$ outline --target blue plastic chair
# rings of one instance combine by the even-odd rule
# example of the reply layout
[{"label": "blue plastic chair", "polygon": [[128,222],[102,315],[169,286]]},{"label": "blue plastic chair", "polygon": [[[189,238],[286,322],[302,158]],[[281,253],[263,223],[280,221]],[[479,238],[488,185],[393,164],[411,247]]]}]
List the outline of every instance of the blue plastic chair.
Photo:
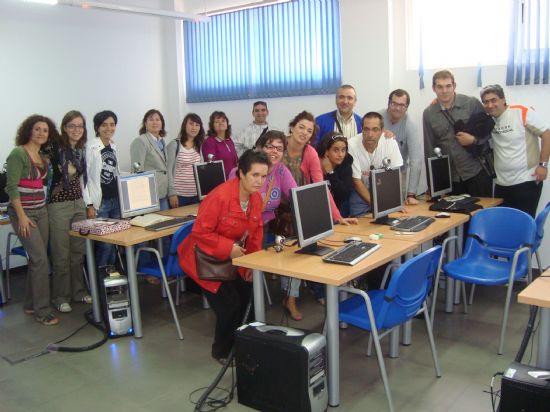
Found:
[{"label": "blue plastic chair", "polygon": [[[184,340],[169,286],[172,282],[177,284],[176,291],[177,302],[179,303],[179,286],[186,274],[182,270],[179,264],[177,252],[177,247],[191,232],[194,221],[189,221],[182,225],[175,233],[172,238],[168,256],[161,257],[157,249],[149,247],[140,247],[136,252],[134,261],[139,262],[139,257],[142,252],[146,252],[153,253],[157,259],[152,259],[144,263],[136,263],[136,270],[139,275],[144,275],[153,276],[161,279],[164,288],[169,302],[176,327],[178,333],[179,339]],[[167,276],[171,276],[174,280],[168,281]]]},{"label": "blue plastic chair", "polygon": [[373,339],[381,375],[385,390],[390,411],[394,410],[390,389],[380,344],[380,340],[395,328],[405,323],[418,314],[423,313],[432,354],[436,376],[440,378],[441,374],[428,311],[426,303],[426,298],[431,288],[433,277],[437,269],[442,250],[441,246],[436,246],[414,257],[403,264],[393,273],[387,289],[366,292],[362,290],[348,287],[342,287],[338,289],[356,295],[340,303],[339,308],[339,317],[341,321],[362,329],[370,331]]},{"label": "blue plastic chair", "polygon": [[[502,322],[498,354],[502,354],[512,290],[514,280],[527,276],[527,281],[531,283],[531,254],[535,241],[536,227],[535,220],[529,215],[519,210],[505,207],[480,210],[471,219],[465,247],[465,251],[462,257],[444,265],[443,270],[451,278],[462,281],[462,293],[464,304],[464,312],[467,313],[467,307],[465,283],[469,283],[489,286],[496,285],[508,285]],[[435,278],[438,282],[439,273]]]},{"label": "blue plastic chair", "polygon": [[544,237],[544,227],[548,216],[550,212],[550,201],[541,212],[537,215],[535,220],[536,226],[536,232],[535,241],[534,245],[532,249],[532,253],[534,253],[536,257],[538,266],[540,273],[544,271],[538,250],[541,244]]}]

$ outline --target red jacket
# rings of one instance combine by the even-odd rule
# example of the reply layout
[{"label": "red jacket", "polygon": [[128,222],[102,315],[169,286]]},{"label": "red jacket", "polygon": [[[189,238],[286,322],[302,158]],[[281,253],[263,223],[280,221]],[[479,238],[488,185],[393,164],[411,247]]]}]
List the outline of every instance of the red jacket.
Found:
[{"label": "red jacket", "polygon": [[[239,196],[239,180],[234,178],[219,186],[207,195],[199,207],[198,215],[191,233],[178,247],[178,257],[180,266],[184,272],[203,288],[216,294],[222,282],[216,281],[205,281],[198,279],[194,251],[195,243],[204,252],[219,259],[225,259],[229,257],[234,243],[241,240],[246,230],[247,234],[245,247],[247,254],[257,251],[261,249],[263,233],[261,212],[262,208],[262,201],[259,193],[255,193],[250,196],[248,211],[248,218],[241,208]],[[241,277],[245,269],[240,269]]]}]

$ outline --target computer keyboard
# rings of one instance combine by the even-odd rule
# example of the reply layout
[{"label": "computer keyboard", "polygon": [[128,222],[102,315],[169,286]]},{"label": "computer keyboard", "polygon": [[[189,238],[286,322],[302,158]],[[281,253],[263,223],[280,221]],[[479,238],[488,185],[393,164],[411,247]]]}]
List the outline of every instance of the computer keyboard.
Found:
[{"label": "computer keyboard", "polygon": [[350,265],[354,265],[362,260],[380,248],[380,244],[361,242],[356,242],[358,241],[349,243],[326,255],[322,259],[327,262]]},{"label": "computer keyboard", "polygon": [[145,230],[152,231],[158,231],[173,227],[175,226],[179,226],[189,221],[196,219],[196,216],[192,215],[181,217],[176,217],[172,219],[156,223],[145,227]]},{"label": "computer keyboard", "polygon": [[435,221],[435,219],[431,217],[423,216],[413,216],[406,218],[402,219],[397,223],[390,228],[393,230],[405,232],[417,232],[423,230]]}]

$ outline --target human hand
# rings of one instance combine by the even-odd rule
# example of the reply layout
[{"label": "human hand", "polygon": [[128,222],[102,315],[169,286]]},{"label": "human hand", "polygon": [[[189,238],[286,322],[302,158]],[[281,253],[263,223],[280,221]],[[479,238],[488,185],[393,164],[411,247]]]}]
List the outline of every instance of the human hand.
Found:
[{"label": "human hand", "polygon": [[94,207],[92,206],[86,208],[86,214],[88,219],[92,219],[96,218],[96,211]]},{"label": "human hand", "polygon": [[537,166],[532,176],[534,176],[537,183],[540,183],[544,181],[547,177],[548,169],[541,166]]},{"label": "human hand", "polygon": [[19,236],[24,238],[29,237],[31,228],[35,228],[36,224],[32,221],[25,215],[25,216],[19,219],[18,228],[18,234]]},{"label": "human hand", "polygon": [[171,195],[173,196],[169,196],[169,202],[170,208],[175,208],[179,207],[179,204],[177,195]]},{"label": "human hand", "polygon": [[474,144],[475,140],[474,136],[468,133],[464,132],[457,132],[455,136],[459,143],[463,146],[468,146]]},{"label": "human hand", "polygon": [[230,256],[233,259],[242,256],[246,253],[246,249],[242,248],[241,246],[237,244],[233,244],[233,245]]},{"label": "human hand", "polygon": [[385,129],[384,128],[383,133],[385,138],[387,139],[391,139],[395,138],[395,134],[392,131]]},{"label": "human hand", "polygon": [[252,270],[248,268],[244,270],[243,279],[248,282],[252,282],[253,278]]},{"label": "human hand", "polygon": [[334,169],[333,168],[332,164],[328,158],[326,152],[322,159],[320,159],[320,161],[322,168],[325,173],[325,174],[330,172]]},{"label": "human hand", "polygon": [[411,196],[410,198],[408,195],[405,201],[405,204],[408,205],[415,205],[419,204],[419,202],[416,198]]}]

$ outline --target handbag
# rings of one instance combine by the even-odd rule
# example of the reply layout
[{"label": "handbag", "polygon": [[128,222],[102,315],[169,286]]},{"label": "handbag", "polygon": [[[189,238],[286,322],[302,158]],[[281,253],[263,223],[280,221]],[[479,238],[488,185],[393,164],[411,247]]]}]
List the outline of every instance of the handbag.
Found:
[{"label": "handbag", "polygon": [[282,196],[280,205],[274,210],[275,216],[269,223],[269,231],[276,235],[280,235],[287,238],[297,236],[292,222],[292,216],[291,214],[290,203]]},{"label": "handbag", "polygon": [[236,280],[238,276],[237,267],[232,264],[232,260],[230,257],[226,259],[221,260],[209,255],[203,251],[195,244],[194,248],[197,272],[198,278],[202,280],[211,281],[229,281]]},{"label": "handbag", "polygon": [[72,223],[71,230],[79,232],[82,235],[92,234],[102,236],[130,229],[131,227],[130,223],[125,220],[102,218],[96,218],[94,219],[88,219]]}]

